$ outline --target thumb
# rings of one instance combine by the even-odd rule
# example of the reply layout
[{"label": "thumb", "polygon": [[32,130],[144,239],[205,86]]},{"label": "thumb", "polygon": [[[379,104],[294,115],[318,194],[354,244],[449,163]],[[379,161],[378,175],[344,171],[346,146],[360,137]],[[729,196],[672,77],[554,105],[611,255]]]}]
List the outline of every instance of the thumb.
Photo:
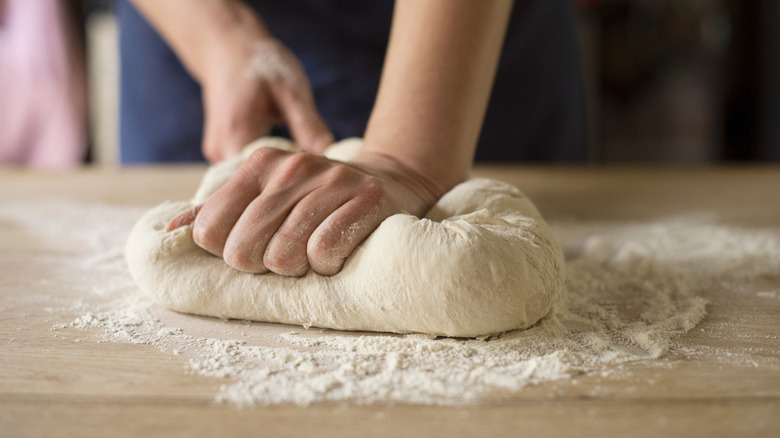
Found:
[{"label": "thumb", "polygon": [[240,153],[246,145],[270,132],[270,125],[257,121],[247,120],[240,124],[221,123],[210,119],[206,123],[202,148],[204,155],[210,163],[215,163]]},{"label": "thumb", "polygon": [[317,110],[313,100],[310,96],[302,95],[286,87],[274,87],[274,92],[279,110],[287,124],[293,138],[304,150],[313,153],[321,153],[334,142],[334,137],[327,125]]}]

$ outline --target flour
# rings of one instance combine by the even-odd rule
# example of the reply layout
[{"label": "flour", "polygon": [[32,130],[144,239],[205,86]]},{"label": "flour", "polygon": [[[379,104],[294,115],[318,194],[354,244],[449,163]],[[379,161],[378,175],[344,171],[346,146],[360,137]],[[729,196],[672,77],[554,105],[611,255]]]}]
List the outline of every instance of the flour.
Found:
[{"label": "flour", "polygon": [[[225,380],[214,400],[241,406],[290,403],[302,405],[331,401],[353,404],[392,403],[459,405],[484,402],[534,386],[559,381],[573,382],[581,376],[598,376],[605,379],[631,379],[625,367],[637,360],[649,366],[673,367],[675,362],[658,358],[679,357],[704,358],[747,366],[755,364],[780,366],[770,355],[760,355],[746,338],[728,350],[689,342],[678,344],[680,334],[702,340],[732,337],[737,323],[718,319],[702,324],[708,299],[725,307],[742,294],[758,295],[767,300],[776,300],[776,290],[748,279],[768,278],[780,271],[780,234],[729,227],[705,218],[693,217],[632,224],[550,223],[567,256],[567,278],[562,296],[549,316],[530,328],[480,340],[337,332],[301,327],[188,317],[154,307],[139,295],[117,253],[141,209],[59,201],[6,203],[0,207],[0,219],[33,236],[33,246],[48,244],[57,250],[39,263],[60,267],[53,278],[35,279],[25,272],[5,271],[0,283],[4,287],[24,287],[26,281],[52,282],[51,297],[32,297],[59,319],[52,328],[53,333],[65,335],[73,342],[119,342],[150,345],[184,363],[187,372]],[[758,332],[749,336],[764,337],[778,335]]]},{"label": "flour", "polygon": [[[443,195],[423,218],[394,211],[344,260],[340,272],[325,277],[311,270],[299,278],[274,274],[254,275],[234,269],[196,245],[192,225],[169,231],[166,226],[176,216],[206,201],[249,157],[265,148],[293,149],[295,144],[278,138],[264,137],[247,146],[241,154],[209,167],[192,201],[165,202],[151,209],[138,220],[127,241],[126,258],[130,272],[147,297],[166,308],[196,315],[313,326],[342,330],[431,334],[454,337],[478,337],[529,327],[544,317],[560,294],[564,278],[564,256],[551,231],[529,198],[514,186],[492,179],[469,179]],[[336,143],[325,151],[326,158],[347,148],[357,154],[362,140],[354,139]]]},{"label": "flour", "polygon": [[780,291],[760,291],[755,294],[759,297],[765,298],[776,299],[780,299]]},{"label": "flour", "polygon": [[253,56],[250,60],[245,75],[249,79],[258,78],[264,78],[270,81],[285,83],[293,90],[302,83],[308,83],[305,79],[301,78],[301,73],[302,69],[296,57],[282,44],[274,40],[267,40],[256,43]]}]

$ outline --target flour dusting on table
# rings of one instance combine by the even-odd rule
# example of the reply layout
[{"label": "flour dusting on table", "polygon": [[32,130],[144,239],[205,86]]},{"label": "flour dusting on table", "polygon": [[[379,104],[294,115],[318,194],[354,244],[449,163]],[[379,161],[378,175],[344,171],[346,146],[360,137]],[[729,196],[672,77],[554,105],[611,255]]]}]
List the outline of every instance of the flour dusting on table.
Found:
[{"label": "flour dusting on table", "polygon": [[53,296],[46,304],[55,315],[79,314],[78,318],[58,321],[51,327],[55,334],[75,329],[88,330],[79,335],[81,341],[115,342],[147,344],[186,362],[186,371],[225,380],[215,400],[243,406],[289,403],[304,405],[331,400],[357,404],[398,403],[453,405],[477,403],[531,386],[585,374],[621,378],[621,364],[639,361],[650,362],[669,354],[694,356],[713,353],[703,348],[679,347],[674,339],[693,329],[704,318],[710,293],[715,290],[757,294],[768,300],[777,300],[778,290],[745,290],[746,280],[780,273],[780,236],[773,233],[728,227],[706,218],[691,217],[632,224],[551,223],[567,254],[567,278],[564,294],[549,316],[529,329],[486,339],[437,339],[419,335],[345,333],[290,326],[218,320],[180,315],[152,306],[133,285],[121,256],[125,236],[143,209],[61,201],[7,203],[0,207],[0,219],[31,235],[29,250],[50,250],[53,256],[41,258],[41,263],[58,267],[55,278],[30,280],[29,272],[10,270],[0,286],[21,287],[29,281],[50,282]]}]

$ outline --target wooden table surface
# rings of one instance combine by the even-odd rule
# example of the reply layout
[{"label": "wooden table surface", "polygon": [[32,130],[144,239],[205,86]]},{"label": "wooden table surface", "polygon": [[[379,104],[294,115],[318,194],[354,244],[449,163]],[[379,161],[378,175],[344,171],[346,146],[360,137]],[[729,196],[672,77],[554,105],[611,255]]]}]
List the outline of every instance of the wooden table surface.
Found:
[{"label": "wooden table surface", "polygon": [[[222,381],[184,372],[184,361],[146,345],[70,341],[54,335],[50,315],[33,303],[9,306],[9,295],[18,292],[0,291],[0,422],[1,437],[44,436],[489,436],[497,435],[525,436],[780,436],[780,299],[761,299],[752,294],[737,300],[725,294],[712,296],[709,312],[699,326],[719,336],[704,336],[696,329],[681,337],[682,345],[711,346],[726,354],[761,355],[761,361],[724,361],[691,358],[670,354],[649,364],[631,364],[631,379],[606,382],[597,396],[586,390],[596,377],[584,375],[575,383],[564,381],[530,387],[507,400],[470,407],[382,406],[352,406],[341,404],[316,404],[308,407],[278,406],[241,409],[214,403],[214,395]],[[672,216],[705,213],[717,215],[719,221],[736,226],[780,231],[780,167],[676,168],[617,167],[613,168],[480,166],[473,173],[515,183],[531,197],[549,221],[640,221]],[[187,199],[202,175],[202,167],[180,167],[41,173],[12,170],[0,171],[0,203],[20,200],[63,199],[104,202],[110,205],[153,205],[165,199]],[[0,221],[0,256],[17,267],[25,263],[24,257],[46,257],[44,253],[16,252],[24,236],[16,236]],[[760,280],[780,292],[780,273]],[[30,293],[42,283],[31,278]],[[0,276],[12,268],[0,265]],[[39,271],[36,279],[45,279],[48,273]],[[767,336],[748,336],[760,332]]]}]

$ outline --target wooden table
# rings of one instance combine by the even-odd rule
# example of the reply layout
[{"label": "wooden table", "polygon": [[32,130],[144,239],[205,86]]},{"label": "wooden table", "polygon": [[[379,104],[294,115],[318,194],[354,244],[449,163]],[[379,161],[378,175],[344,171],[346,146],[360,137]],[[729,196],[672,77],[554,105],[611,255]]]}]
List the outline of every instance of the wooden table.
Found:
[{"label": "wooden table", "polygon": [[[566,381],[527,388],[507,401],[468,407],[373,406],[315,405],[307,407],[281,406],[241,409],[212,402],[220,381],[185,373],[183,361],[149,346],[116,343],[72,342],[53,335],[49,314],[34,304],[13,305],[4,290],[0,316],[0,437],[43,436],[491,436],[495,435],[528,436],[780,436],[780,300],[760,300],[753,295],[737,301],[726,295],[714,296],[702,327],[720,333],[720,337],[702,337],[693,330],[680,339],[686,345],[709,343],[723,351],[756,351],[763,356],[764,366],[692,359],[673,355],[657,360],[670,366],[632,365],[632,378],[608,383],[597,397],[586,390],[596,377],[579,377],[577,384]],[[524,189],[548,219],[581,221],[646,220],[666,216],[715,211],[722,222],[751,228],[780,230],[780,167],[680,168],[621,167],[617,168],[480,166],[474,174],[506,180]],[[112,205],[153,205],[164,199],[188,199],[202,174],[203,167],[184,167],[41,173],[8,170],[0,172],[0,201],[61,198],[85,201],[102,201]],[[19,268],[32,253],[11,253],[23,242],[0,223],[0,254]],[[780,273],[760,280],[780,291]],[[758,332],[767,334],[746,347],[743,335]],[[48,274],[42,271],[29,281],[34,290]]]}]

